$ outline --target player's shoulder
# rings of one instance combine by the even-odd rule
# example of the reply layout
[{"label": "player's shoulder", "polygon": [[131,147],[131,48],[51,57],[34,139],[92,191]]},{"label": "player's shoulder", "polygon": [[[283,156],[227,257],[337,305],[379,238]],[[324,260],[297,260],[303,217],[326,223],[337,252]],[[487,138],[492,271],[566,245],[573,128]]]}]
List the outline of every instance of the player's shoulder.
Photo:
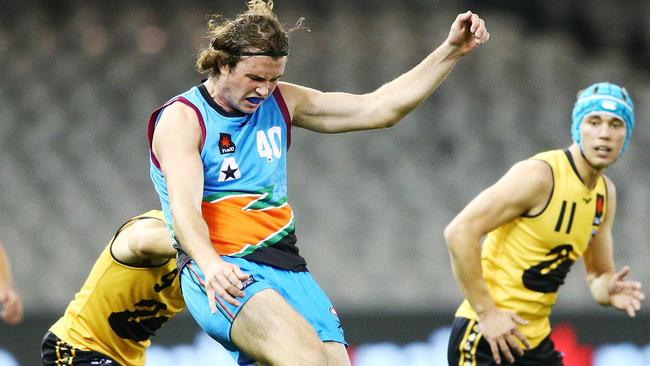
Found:
[{"label": "player's shoulder", "polygon": [[567,154],[569,154],[568,150],[559,149],[550,150],[539,152],[530,157],[529,160],[539,160],[544,161],[550,164],[555,164],[561,162],[567,162]]},{"label": "player's shoulder", "polygon": [[178,119],[188,121],[197,120],[197,114],[195,108],[191,102],[179,99],[172,102],[164,108],[161,112],[161,119],[172,119],[176,120]]},{"label": "player's shoulder", "polygon": [[279,82],[277,88],[278,88],[287,104],[292,104],[301,103],[311,96],[320,94],[321,92],[315,89],[314,89],[300,85],[287,82]]},{"label": "player's shoulder", "polygon": [[514,164],[510,169],[510,173],[520,178],[521,180],[534,185],[544,185],[552,183],[553,179],[552,167],[547,161],[540,159],[532,158],[530,159],[522,160]]},{"label": "player's shoulder", "polygon": [[157,124],[153,136],[154,141],[159,139],[161,135],[172,140],[182,140],[187,139],[193,143],[196,141],[200,141],[203,135],[203,125],[202,118],[199,111],[192,106],[180,101],[176,101],[171,103],[162,110]]}]

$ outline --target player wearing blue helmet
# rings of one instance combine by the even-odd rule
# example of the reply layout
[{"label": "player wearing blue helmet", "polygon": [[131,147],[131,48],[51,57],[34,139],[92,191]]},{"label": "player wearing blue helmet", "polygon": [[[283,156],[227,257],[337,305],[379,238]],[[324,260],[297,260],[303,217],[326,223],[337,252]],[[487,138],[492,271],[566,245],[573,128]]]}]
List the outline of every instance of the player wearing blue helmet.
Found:
[{"label": "player wearing blue helmet", "polygon": [[[616,207],[616,191],[613,182],[604,175],[605,170],[620,157],[628,145],[634,124],[634,104],[624,88],[610,83],[597,83],[579,92],[574,108],[571,132],[574,143],[566,149],[543,152],[516,164],[496,183],[479,194],[444,230],[451,257],[454,274],[465,296],[465,300],[457,310],[448,348],[449,365],[493,366],[503,361],[520,366],[529,365],[562,366],[563,361],[549,337],[551,330],[549,317],[559,289],[575,261],[583,256],[592,297],[600,304],[622,310],[632,317],[639,311],[644,296],[639,282],[626,280],[629,270],[627,266],[616,272],[614,267],[612,229]],[[479,242],[486,235],[483,245]]]},{"label": "player wearing blue helmet", "polygon": [[615,117],[624,122],[626,129],[626,136],[622,147],[619,156],[623,154],[628,145],[635,122],[634,111],[634,105],[626,89],[612,83],[604,82],[600,82],[592,85],[578,93],[578,98],[573,108],[571,132],[573,141],[580,146],[580,126],[586,117],[597,114],[603,114],[611,117]]}]

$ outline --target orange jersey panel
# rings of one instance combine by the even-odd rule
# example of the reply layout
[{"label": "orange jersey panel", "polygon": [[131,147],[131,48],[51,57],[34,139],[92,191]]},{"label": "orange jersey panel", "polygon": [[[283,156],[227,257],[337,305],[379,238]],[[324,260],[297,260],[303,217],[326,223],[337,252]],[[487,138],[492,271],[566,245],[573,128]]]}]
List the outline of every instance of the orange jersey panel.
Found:
[{"label": "orange jersey panel", "polygon": [[265,204],[261,202],[267,194],[239,194],[227,196],[211,202],[202,202],[202,212],[209,229],[210,238],[213,246],[219,255],[235,255],[239,256],[251,253],[258,247],[272,245],[290,232],[294,230],[294,216],[291,207],[284,201],[274,205]]}]

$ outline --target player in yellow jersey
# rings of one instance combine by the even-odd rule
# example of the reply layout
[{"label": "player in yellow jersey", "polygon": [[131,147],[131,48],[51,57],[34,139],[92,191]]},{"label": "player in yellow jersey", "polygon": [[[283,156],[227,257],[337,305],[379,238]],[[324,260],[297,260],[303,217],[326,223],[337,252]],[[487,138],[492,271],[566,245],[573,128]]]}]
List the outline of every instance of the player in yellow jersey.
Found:
[{"label": "player in yellow jersey", "polygon": [[[486,366],[500,364],[558,366],[564,363],[549,337],[550,329],[549,316],[559,288],[574,262],[583,255],[590,290],[597,303],[625,311],[632,318],[639,310],[644,296],[639,282],[626,280],[630,268],[624,266],[618,273],[614,267],[612,229],[616,207],[616,193],[614,183],[604,175],[605,170],[621,156],[628,144],[634,124],[634,105],[625,88],[609,83],[597,83],[580,92],[574,107],[571,132],[574,143],[568,149],[545,152],[516,164],[498,181],[478,195],[444,230],[454,274],[466,298],[457,311],[449,342],[448,359],[450,365]],[[487,234],[482,246],[479,240]]]},{"label": "player in yellow jersey", "polygon": [[121,226],[98,258],[82,288],[68,306],[64,315],[49,330],[42,342],[42,360],[44,366],[66,365],[85,366],[109,365],[140,366],[145,365],[145,350],[151,343],[150,338],[165,322],[184,309],[184,304],[180,290],[174,249],[161,211],[150,211],[131,219]]}]

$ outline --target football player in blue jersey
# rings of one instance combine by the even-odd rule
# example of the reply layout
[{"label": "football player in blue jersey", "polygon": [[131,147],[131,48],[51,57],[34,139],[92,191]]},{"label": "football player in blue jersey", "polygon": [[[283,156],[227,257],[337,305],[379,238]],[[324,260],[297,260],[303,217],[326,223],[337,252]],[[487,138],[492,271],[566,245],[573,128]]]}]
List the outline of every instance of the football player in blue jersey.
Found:
[{"label": "football player in blue jersey", "polygon": [[280,80],[284,74],[289,52],[288,34],[274,14],[272,1],[253,0],[248,2],[248,9],[233,20],[214,18],[208,24],[209,46],[200,53],[197,63],[198,71],[209,75],[207,80],[170,100],[152,114],[148,128],[151,152],[150,174],[161,201],[164,213],[177,242],[182,289],[187,306],[195,319],[208,334],[226,347],[242,365],[256,361],[272,365],[350,365],[342,328],[331,302],[313,279],[296,245],[293,212],[287,200],[286,177],[286,154],[290,143],[291,125],[322,133],[335,133],[392,127],[423,101],[441,84],[458,61],[490,38],[482,18],[470,11],[457,15],[445,41],[412,69],[370,93],[358,95],[338,92],[324,92]]}]

